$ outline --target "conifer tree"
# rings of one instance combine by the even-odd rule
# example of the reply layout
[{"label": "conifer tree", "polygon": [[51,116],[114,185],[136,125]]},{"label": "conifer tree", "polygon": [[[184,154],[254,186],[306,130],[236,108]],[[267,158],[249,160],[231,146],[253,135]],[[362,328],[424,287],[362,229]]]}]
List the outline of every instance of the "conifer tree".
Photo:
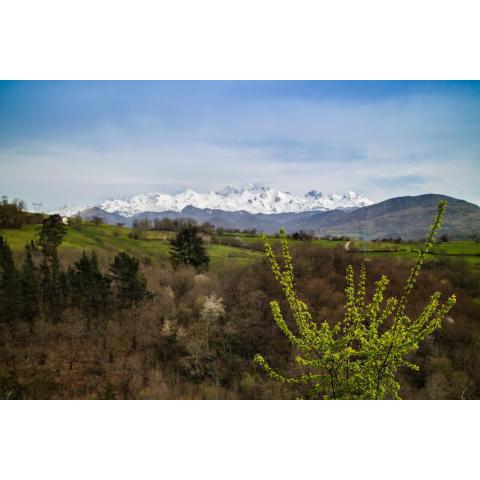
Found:
[{"label": "conifer tree", "polygon": [[142,302],[152,296],[147,288],[147,284],[145,279],[139,270],[139,260],[129,255],[125,252],[121,252],[116,254],[110,266],[111,276],[116,293],[117,304],[119,308],[128,308],[132,306],[137,306]]},{"label": "conifer tree", "polygon": [[42,225],[38,234],[38,242],[44,254],[47,258],[51,258],[58,249],[67,233],[67,230],[60,215],[56,214],[50,216],[43,220]]},{"label": "conifer tree", "polygon": [[100,271],[96,254],[93,250],[89,258],[84,251],[81,258],[74,264],[74,268],[69,271],[71,293],[72,297],[73,305],[79,308],[88,318],[97,317],[102,313],[106,313],[109,309],[111,301],[110,279]]},{"label": "conifer tree", "polygon": [[42,250],[44,257],[41,267],[41,277],[42,295],[44,303],[44,310],[52,321],[61,321],[63,311],[66,307],[68,295],[68,284],[67,277],[61,266],[58,254],[58,249],[67,233],[67,230],[60,215],[51,215],[43,221],[38,236],[38,243]]},{"label": "conifer tree", "polygon": [[355,284],[353,268],[349,265],[346,276],[347,284],[345,291],[346,299],[343,319],[331,327],[327,321],[318,323],[314,321],[306,304],[298,298],[295,287],[294,272],[285,232],[280,232],[283,267],[279,264],[271,247],[265,237],[266,255],[270,260],[273,273],[281,287],[295,323],[294,329],[285,321],[279,302],[275,300],[270,303],[274,321],[296,350],[295,364],[302,373],[289,377],[274,370],[261,354],[257,354],[254,359],[272,379],[284,383],[297,385],[305,398],[338,399],[374,399],[397,398],[400,386],[396,378],[397,370],[402,367],[418,370],[418,366],[405,359],[408,354],[416,351],[423,340],[441,327],[441,322],[456,302],[455,296],[451,296],[444,304],[440,304],[440,292],[435,292],[418,316],[411,318],[406,313],[409,295],[413,290],[426,255],[433,243],[446,209],[446,201],[439,203],[436,217],[427,239],[407,280],[401,298],[391,297],[385,301],[384,294],[390,280],[384,275],[376,282],[373,296],[368,300],[366,293],[366,270],[363,264],[357,285]]},{"label": "conifer tree", "polygon": [[45,255],[40,267],[40,288],[43,308],[42,311],[50,319],[57,322],[61,320],[65,309],[68,303],[69,291],[68,278],[61,266],[59,257],[57,251],[54,251],[48,259]]},{"label": "conifer tree", "polygon": [[31,322],[38,315],[39,309],[39,287],[37,275],[37,269],[34,264],[30,245],[28,243],[25,248],[26,252],[25,258],[22,269],[20,282],[21,284],[22,308],[22,318],[27,321]]},{"label": "conifer tree", "polygon": [[45,279],[45,286],[44,295],[46,311],[48,314],[50,319],[59,322],[62,318],[63,312],[67,305],[68,291],[68,284],[66,275],[61,266],[57,251],[55,249],[51,255],[50,260],[45,271],[47,275]]},{"label": "conifer tree", "polygon": [[16,320],[20,317],[21,301],[21,294],[19,276],[14,263],[12,251],[7,241],[0,235],[0,321],[7,322],[12,322]]},{"label": "conifer tree", "polygon": [[48,300],[48,295],[50,279],[50,268],[47,261],[45,257],[44,257],[40,265],[39,270],[39,283],[41,295],[41,299],[42,311],[45,313]]},{"label": "conifer tree", "polygon": [[182,264],[187,265],[191,265],[197,269],[207,268],[210,260],[207,254],[203,240],[196,225],[188,224],[182,228],[177,234],[175,238],[170,241],[171,245],[170,256],[173,265],[177,266]]}]

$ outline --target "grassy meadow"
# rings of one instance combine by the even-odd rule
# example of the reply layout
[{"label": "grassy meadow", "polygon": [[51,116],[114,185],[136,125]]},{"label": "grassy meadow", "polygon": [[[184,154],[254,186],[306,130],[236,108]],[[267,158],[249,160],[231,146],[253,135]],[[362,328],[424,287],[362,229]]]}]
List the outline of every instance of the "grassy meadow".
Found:
[{"label": "grassy meadow", "polygon": [[[106,225],[85,224],[80,228],[67,227],[68,233],[60,248],[62,256],[72,260],[84,251],[95,250],[101,259],[107,259],[122,250],[141,259],[168,259],[169,241],[175,235],[173,232],[153,231],[144,232],[141,239],[130,238],[131,228]],[[208,241],[208,251],[212,267],[243,265],[253,262],[261,258],[262,240],[259,236],[250,236],[243,233],[227,233]],[[370,259],[385,256],[414,261],[422,243],[366,242],[354,240],[348,242],[341,240],[313,239],[315,240],[291,240],[291,246],[313,245],[322,248],[343,248],[353,255],[365,256]],[[476,270],[480,270],[480,243],[465,240],[436,243],[426,259],[450,258],[463,260]],[[24,245],[36,239],[37,225],[27,225],[20,229],[0,229],[0,235],[6,238],[12,249],[19,255],[23,254]],[[278,244],[278,238],[270,237],[272,245]]]},{"label": "grassy meadow", "polygon": [[[131,228],[108,225],[93,225],[87,224],[78,229],[67,227],[68,233],[59,249],[60,257],[70,260],[80,256],[83,251],[95,250],[101,260],[110,258],[116,253],[123,251],[144,260],[168,259],[170,245],[169,241],[175,234],[171,232],[163,232],[153,231],[145,232],[141,239],[130,238]],[[259,252],[247,249],[218,244],[209,243],[208,250],[212,267],[219,266],[227,263],[235,265],[248,263],[260,257]],[[23,255],[25,245],[36,239],[38,225],[27,225],[20,229],[0,229],[0,235],[7,239],[10,246],[18,256]]]}]

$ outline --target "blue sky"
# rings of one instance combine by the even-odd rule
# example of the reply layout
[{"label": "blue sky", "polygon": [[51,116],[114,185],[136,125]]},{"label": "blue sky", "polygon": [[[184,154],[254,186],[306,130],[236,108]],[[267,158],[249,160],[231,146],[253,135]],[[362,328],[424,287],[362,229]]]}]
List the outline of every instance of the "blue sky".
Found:
[{"label": "blue sky", "polygon": [[155,191],[175,193],[188,187],[202,191],[251,182],[302,194],[312,189],[338,193],[353,190],[376,201],[396,196],[436,192],[480,203],[480,82],[274,82],[0,82],[0,194],[24,198],[28,203],[40,202],[48,209],[67,204],[91,204],[110,198]]}]

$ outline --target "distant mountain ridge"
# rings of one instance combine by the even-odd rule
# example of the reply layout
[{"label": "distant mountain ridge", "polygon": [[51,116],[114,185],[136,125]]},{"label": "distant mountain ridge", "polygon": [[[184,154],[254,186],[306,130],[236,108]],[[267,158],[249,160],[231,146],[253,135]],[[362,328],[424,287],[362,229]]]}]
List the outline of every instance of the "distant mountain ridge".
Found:
[{"label": "distant mountain ridge", "polygon": [[307,219],[300,219],[289,222],[289,229],[310,229],[325,235],[343,235],[368,239],[383,238],[397,238],[417,240],[424,237],[431,224],[440,200],[447,200],[447,209],[440,234],[453,238],[462,239],[468,238],[475,234],[480,235],[480,207],[469,202],[438,194],[425,194],[416,196],[397,197],[352,211],[326,212],[322,214],[314,214]]},{"label": "distant mountain ridge", "polygon": [[[220,210],[227,212],[245,211],[254,214],[298,213],[308,211],[325,211],[329,210],[357,208],[373,204],[372,200],[352,192],[348,192],[342,195],[332,194],[326,194],[312,190],[303,196],[296,196],[288,192],[273,189],[269,187],[248,184],[240,188],[228,186],[219,191],[211,191],[207,193],[198,193],[193,190],[189,189],[176,195],[170,195],[162,193],[151,193],[138,195],[125,199],[113,199],[94,206],[106,212],[130,217],[147,212],[180,212],[187,207]],[[66,206],[58,210],[61,215],[71,216],[90,207],[78,207]]]},{"label": "distant mountain ridge", "polygon": [[424,237],[434,217],[438,203],[442,199],[447,200],[448,205],[441,233],[452,239],[466,239],[475,234],[480,236],[480,207],[469,202],[438,194],[427,194],[423,195],[392,198],[379,203],[354,209],[341,209],[321,211],[288,212],[275,214],[253,213],[243,210],[231,212],[215,209],[186,206],[181,211],[143,212],[127,217],[114,213],[107,212],[97,206],[80,212],[83,218],[101,217],[108,223],[123,223],[130,226],[136,220],[145,219],[154,220],[158,218],[191,218],[201,223],[209,222],[218,227],[244,229],[256,228],[257,230],[272,233],[283,227],[289,232],[308,230],[322,236],[348,236],[354,238],[374,239],[379,238],[401,238],[405,240],[417,240]]}]

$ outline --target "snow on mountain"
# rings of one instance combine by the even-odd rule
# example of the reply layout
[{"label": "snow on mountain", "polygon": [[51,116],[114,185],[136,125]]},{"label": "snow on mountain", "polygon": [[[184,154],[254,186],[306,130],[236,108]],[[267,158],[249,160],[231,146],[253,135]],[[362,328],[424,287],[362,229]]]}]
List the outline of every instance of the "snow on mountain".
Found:
[{"label": "snow on mountain", "polygon": [[88,206],[76,206],[64,205],[64,206],[56,210],[48,212],[50,214],[59,214],[63,217],[72,217],[81,212],[89,208]]},{"label": "snow on mountain", "polygon": [[[344,195],[326,194],[313,190],[302,196],[296,196],[286,192],[259,185],[248,184],[240,188],[228,186],[219,191],[211,191],[207,193],[198,193],[190,189],[176,195],[170,195],[162,193],[153,193],[143,194],[120,200],[116,199],[109,200],[96,206],[110,213],[115,213],[127,217],[131,217],[138,213],[149,212],[180,211],[187,206],[191,206],[201,209],[217,209],[230,212],[244,210],[250,213],[262,213],[266,214],[285,213],[296,213],[308,211],[322,211],[338,209],[355,208],[371,205],[372,201],[353,192],[348,192]],[[71,216],[85,209],[87,207],[73,207],[65,206],[57,212],[66,216]]]}]

